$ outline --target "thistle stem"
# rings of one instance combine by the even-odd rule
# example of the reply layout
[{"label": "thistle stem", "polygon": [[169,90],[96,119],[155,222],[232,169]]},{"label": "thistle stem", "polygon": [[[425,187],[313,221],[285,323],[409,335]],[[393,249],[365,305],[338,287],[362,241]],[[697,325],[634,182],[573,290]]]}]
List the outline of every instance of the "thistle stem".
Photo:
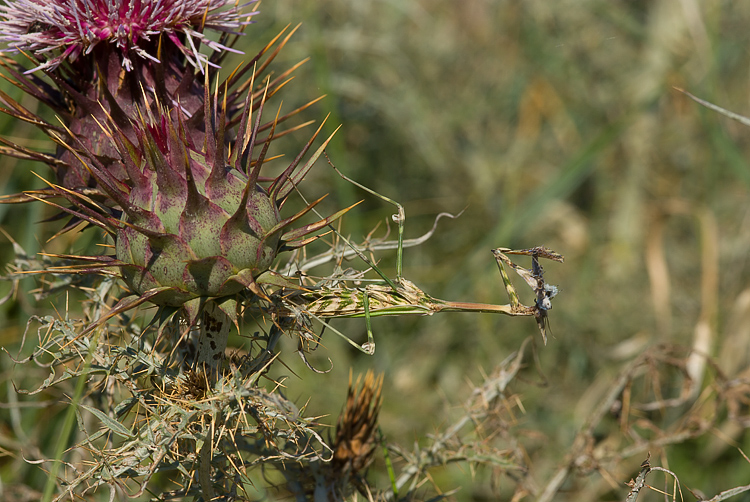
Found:
[{"label": "thistle stem", "polygon": [[228,337],[232,324],[231,320],[227,314],[221,310],[215,302],[211,301],[204,306],[200,324],[198,347],[197,362],[198,367],[204,367],[214,373],[218,368],[227,347]]},{"label": "thistle stem", "polygon": [[203,445],[200,450],[199,455],[198,476],[204,500],[211,501],[215,496],[211,478],[211,468],[212,440],[209,427],[209,433],[206,437]]},{"label": "thistle stem", "polygon": [[[197,361],[197,367],[204,369],[209,383],[213,385],[218,377],[220,365],[227,346],[228,338],[232,323],[228,315],[213,301],[209,301],[205,305],[200,319]],[[213,436],[211,427],[209,426],[205,435],[203,444],[199,452],[198,477],[204,500],[209,501],[215,497],[211,476],[213,446]]]}]

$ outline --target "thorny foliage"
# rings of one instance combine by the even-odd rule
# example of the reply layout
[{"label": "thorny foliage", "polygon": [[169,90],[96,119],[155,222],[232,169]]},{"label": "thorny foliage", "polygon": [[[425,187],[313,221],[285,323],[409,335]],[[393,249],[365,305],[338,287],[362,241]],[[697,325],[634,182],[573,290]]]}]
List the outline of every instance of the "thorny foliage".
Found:
[{"label": "thorny foliage", "polygon": [[[430,314],[442,309],[492,311],[512,315],[533,316],[538,309],[521,305],[516,294],[512,307],[459,303],[433,299],[402,277],[395,286],[372,284],[359,288],[368,271],[341,270],[342,257],[326,253],[312,259],[317,262],[335,261],[334,272],[313,287],[290,292],[283,288],[268,293],[267,302],[248,301],[244,319],[253,319],[261,329],[248,338],[244,355],[227,354],[217,378],[195,364],[194,353],[197,333],[176,311],[158,312],[150,324],[142,328],[127,313],[111,316],[112,303],[116,302],[115,276],[82,283],[54,271],[49,257],[29,258],[16,243],[17,263],[5,279],[17,282],[27,273],[45,271],[43,285],[36,293],[41,296],[62,290],[80,290],[88,299],[84,308],[85,318],[76,321],[48,316],[30,318],[26,332],[36,329],[36,346],[30,356],[13,358],[16,365],[33,364],[49,369],[50,375],[39,388],[20,391],[31,396],[81,378],[86,380],[86,395],[76,411],[80,438],[76,447],[88,451],[91,458],[86,468],[68,463],[61,479],[59,500],[75,493],[83,496],[105,484],[131,497],[141,497],[155,474],[164,472],[181,488],[158,495],[160,501],[207,494],[204,473],[211,488],[228,497],[251,498],[242,487],[253,486],[252,468],[275,466],[286,480],[275,489],[291,492],[299,500],[320,499],[322,489],[332,501],[345,498],[354,487],[373,496],[362,474],[373,457],[382,379],[366,378],[356,398],[350,382],[349,398],[333,440],[323,440],[316,420],[308,418],[281,393],[282,382],[273,382],[267,390],[264,378],[271,365],[280,359],[276,344],[284,333],[299,338],[298,352],[307,363],[305,354],[319,345],[322,331],[313,330],[312,319],[376,315]],[[419,468],[408,467],[395,487],[399,488],[409,479],[418,480],[425,465],[419,454],[414,459]],[[469,462],[496,455],[480,446],[473,456],[462,450],[461,457]],[[392,243],[382,238],[356,247],[371,253],[378,247],[391,247]],[[544,288],[541,269],[534,254],[536,286]],[[339,302],[320,302],[321,298],[339,298],[349,302],[344,310]],[[431,460],[451,461],[437,450],[430,454]],[[442,440],[445,444],[462,428],[462,424]],[[424,237],[406,242],[407,246],[421,242]],[[507,261],[519,272],[532,273]],[[546,249],[530,251],[550,255]],[[323,327],[335,330],[326,320]]]},{"label": "thorny foliage", "polygon": [[[623,469],[633,469],[633,460],[637,461],[658,451],[666,464],[666,447],[689,442],[732,424],[747,428],[750,415],[750,380],[747,368],[736,375],[726,375],[712,360],[685,347],[664,344],[652,347],[624,367],[599,399],[582,424],[563,463],[541,493],[539,500],[550,500],[574,474],[587,476],[597,471],[601,476],[601,483],[607,483],[612,491],[622,486]],[[705,383],[691,378],[689,366],[696,356],[704,360],[710,370]],[[605,486],[600,486],[598,491],[606,491]],[[740,451],[738,458],[745,455]]]},{"label": "thorny foliage", "polygon": [[[253,500],[248,487],[266,478],[268,493],[315,501],[323,485],[333,500],[344,500],[355,489],[371,499],[419,500],[429,498],[433,470],[455,463],[467,464],[475,472],[492,471],[498,493],[513,494],[514,501],[528,496],[551,501],[560,490],[598,473],[595,492],[625,492],[624,480],[633,475],[644,456],[663,454],[665,447],[694,440],[732,422],[743,428],[750,426],[750,378],[747,370],[728,376],[708,358],[680,346],[658,345],[627,364],[591,407],[563,461],[547,481],[539,479],[535,464],[539,435],[527,422],[523,393],[532,379],[542,386],[547,383],[536,361],[536,346],[530,338],[493,370],[460,407],[460,411],[427,441],[410,448],[388,443],[388,454],[393,463],[391,489],[368,485],[364,470],[373,458],[381,384],[369,377],[356,398],[350,381],[350,396],[334,439],[326,438],[319,423],[285,397],[281,382],[270,382],[263,377],[271,365],[281,360],[275,346],[281,334],[298,336],[301,351],[316,347],[320,333],[298,319],[277,320],[248,339],[245,353],[227,355],[221,378],[212,385],[201,370],[185,364],[191,334],[182,332],[179,318],[161,328],[141,327],[126,315],[113,318],[103,331],[80,337],[81,330],[111,304],[113,281],[106,278],[93,288],[87,283],[86,319],[79,321],[34,316],[26,334],[36,333],[36,346],[32,355],[16,361],[19,365],[36,365],[51,372],[40,387],[19,391],[33,396],[55,387],[67,388],[78,377],[86,378],[86,397],[79,403],[76,450],[87,453],[85,463],[68,463],[59,481],[61,500],[73,492],[83,497],[104,486],[132,497],[145,494],[157,472],[181,487],[154,495],[154,500],[178,500],[202,494],[198,472],[204,445],[210,445],[213,486],[230,500]],[[703,382],[690,378],[689,361],[697,356],[703,359],[710,375]],[[15,266],[25,269],[43,264],[21,255]],[[644,473],[630,488],[646,486]],[[349,459],[333,470],[337,456]],[[358,454],[351,444],[363,446]],[[529,374],[536,365],[538,377]],[[43,289],[54,289],[55,281]],[[22,276],[17,269],[11,278]],[[739,486],[731,494],[743,492]]]},{"label": "thorny foliage", "polygon": [[86,467],[70,464],[60,483],[59,501],[73,493],[84,495],[103,485],[112,485],[132,497],[141,496],[155,472],[165,472],[184,488],[160,495],[159,500],[170,500],[200,494],[200,487],[192,482],[199,460],[197,456],[206,441],[211,443],[212,465],[218,466],[213,483],[225,486],[224,493],[235,494],[247,481],[246,470],[263,463],[283,461],[301,462],[331,457],[331,449],[313,428],[316,422],[301,415],[300,411],[277,390],[268,391],[257,383],[269,362],[264,345],[268,337],[257,335],[247,356],[229,356],[224,377],[211,386],[202,370],[183,367],[184,355],[170,349],[179,333],[168,332],[177,325],[171,323],[159,334],[152,327],[142,331],[126,317],[107,326],[107,331],[90,336],[79,336],[86,323],[56,319],[49,316],[29,320],[29,329],[35,326],[37,347],[31,355],[15,362],[19,364],[34,364],[49,369],[50,375],[39,388],[19,392],[34,395],[78,378],[86,378],[87,395],[77,411],[80,441],[75,447],[89,451],[90,461]]}]

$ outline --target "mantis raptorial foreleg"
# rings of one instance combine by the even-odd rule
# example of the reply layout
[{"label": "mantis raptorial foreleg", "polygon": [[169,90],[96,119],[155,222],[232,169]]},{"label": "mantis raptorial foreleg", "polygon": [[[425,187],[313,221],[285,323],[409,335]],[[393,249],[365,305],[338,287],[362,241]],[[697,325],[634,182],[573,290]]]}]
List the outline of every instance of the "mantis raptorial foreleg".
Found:
[{"label": "mantis raptorial foreleg", "polygon": [[511,307],[516,310],[521,304],[518,295],[503,266],[503,262],[507,263],[514,268],[516,267],[509,259],[498,250],[493,250],[501,275],[504,285],[510,301]]},{"label": "mantis raptorial foreleg", "polygon": [[[536,296],[536,300],[533,312],[545,344],[547,340],[546,332],[548,311],[552,308],[551,299],[558,294],[558,288],[545,282],[543,276],[543,268],[539,262],[540,257],[563,263],[564,259],[562,255],[543,247],[537,247],[529,249],[513,250],[506,248],[500,248],[492,250],[497,262],[513,309],[522,308],[517,294],[503,267],[503,262],[515,270],[533,290]],[[514,263],[506,256],[507,254],[520,255],[527,255],[532,257],[532,266],[530,270],[519,266]]]},{"label": "mantis raptorial foreleg", "polygon": [[368,342],[362,345],[362,349],[364,349],[369,355],[373,355],[375,351],[375,346],[374,337],[372,331],[371,321],[369,307],[369,296],[366,289],[363,292],[363,301],[365,316],[365,320],[366,328],[368,336]]}]

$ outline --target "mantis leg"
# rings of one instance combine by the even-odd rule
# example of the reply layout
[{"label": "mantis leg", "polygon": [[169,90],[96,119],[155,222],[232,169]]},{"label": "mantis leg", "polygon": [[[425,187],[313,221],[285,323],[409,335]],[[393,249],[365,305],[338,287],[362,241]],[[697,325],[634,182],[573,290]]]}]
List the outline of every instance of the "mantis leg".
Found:
[{"label": "mantis leg", "polygon": [[[398,242],[397,251],[396,274],[396,282],[400,281],[402,277],[403,239],[405,216],[405,210],[401,204],[347,177],[332,164],[329,158],[329,163],[341,178],[351,183],[361,189],[379,198],[384,201],[397,207],[397,213],[392,215],[393,221],[398,224]],[[366,260],[378,273],[382,277],[392,286],[391,282],[386,277],[375,265]]]},{"label": "mantis leg", "polygon": [[384,435],[380,426],[378,426],[378,440],[382,448],[387,471],[389,479],[391,483],[391,487],[394,500],[398,500],[398,494],[399,492],[396,480],[396,476],[385,439],[385,435]]},{"label": "mantis leg", "polygon": [[368,336],[368,341],[362,345],[362,349],[368,353],[369,355],[373,355],[375,351],[375,346],[374,337],[372,331],[371,321],[369,307],[369,298],[366,287],[363,290],[363,302],[365,318],[365,322]]},{"label": "mantis leg", "polygon": [[520,301],[518,295],[503,266],[503,262],[507,263],[515,269],[516,267],[503,253],[504,248],[492,250],[497,262],[507,294],[509,298],[512,309],[517,309],[520,305]]}]

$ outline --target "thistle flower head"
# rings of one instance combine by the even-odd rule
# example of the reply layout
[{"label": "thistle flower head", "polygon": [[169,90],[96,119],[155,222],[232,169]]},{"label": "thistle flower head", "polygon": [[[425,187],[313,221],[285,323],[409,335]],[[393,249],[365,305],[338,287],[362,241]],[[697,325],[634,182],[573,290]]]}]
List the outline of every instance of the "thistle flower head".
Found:
[{"label": "thistle flower head", "polygon": [[[322,198],[283,220],[279,209],[322,153],[330,138],[303,164],[303,159],[319,132],[320,128],[286,169],[264,187],[259,177],[270,144],[276,137],[277,114],[265,138],[258,137],[266,128],[261,119],[267,92],[262,93],[255,117],[250,116],[256,107],[249,92],[233,143],[224,141],[228,135],[225,104],[220,104],[217,93],[212,96],[206,92],[202,142],[196,144],[187,124],[160,103],[139,113],[137,120],[121,128],[112,117],[100,125],[102,137],[107,138],[115,155],[105,161],[89,149],[75,133],[67,131],[74,144],[61,143],[87,170],[119,210],[114,212],[104,209],[89,198],[60,186],[53,187],[59,197],[65,197],[76,209],[58,207],[109,232],[115,240],[116,261],[102,262],[103,267],[118,266],[122,277],[136,297],[162,306],[184,307],[189,319],[194,320],[207,300],[235,297],[246,290],[263,296],[261,284],[294,286],[270,269],[279,252],[304,246],[316,237],[306,237],[343,215],[348,208],[313,223],[290,230],[290,226],[314,207]],[[115,172],[124,172],[128,175],[120,179]]]},{"label": "thistle flower head", "polygon": [[160,37],[171,43],[193,66],[200,67],[211,62],[198,48],[202,43],[214,51],[235,51],[223,43],[211,40],[203,34],[204,27],[229,35],[236,35],[256,12],[243,13],[243,8],[256,1],[251,1],[239,6],[227,0],[17,0],[0,7],[0,42],[4,42],[10,50],[26,51],[39,58],[40,64],[29,71],[44,69],[54,70],[64,61],[73,62],[83,55],[89,55],[96,49],[106,47],[117,51],[123,67],[128,71],[133,70],[137,59],[158,62],[157,47]]},{"label": "thistle flower head", "polygon": [[[132,143],[138,140],[131,124],[139,122],[138,111],[159,106],[169,110],[175,120],[184,120],[186,133],[194,144],[204,143],[203,117],[206,75],[203,66],[217,67],[237,38],[236,34],[256,12],[242,13],[242,9],[254,1],[238,6],[225,0],[210,1],[140,0],[17,0],[0,7],[0,40],[8,44],[6,51],[21,50],[39,65],[31,69],[0,54],[0,62],[11,82],[52,110],[65,127],[48,123],[33,111],[4,94],[0,94],[1,111],[15,118],[35,124],[47,134],[53,131],[69,144],[81,143],[109,169],[116,178],[123,180],[129,175],[116,160],[118,153],[112,142],[103,133],[100,125],[112,119]],[[284,38],[278,36],[223,83],[220,89],[226,101],[226,123],[236,124],[242,111],[242,103],[249,82],[259,82],[271,62],[293,34],[294,29]],[[58,185],[70,189],[101,188],[88,170],[70,150],[61,145],[53,156],[25,149],[17,145],[8,145],[4,153],[27,159],[32,158],[48,164],[54,171]],[[268,81],[268,98],[284,85],[293,68]],[[221,33],[217,41],[211,41],[202,35],[207,27]],[[216,50],[208,57],[199,52],[201,42]],[[270,49],[281,39],[281,43],[269,54]]]},{"label": "thistle flower head", "polygon": [[[157,99],[187,120],[203,111],[203,79],[195,76],[206,72],[206,67],[218,67],[228,51],[239,52],[231,48],[244,26],[256,12],[242,12],[253,0],[239,6],[226,0],[5,0],[6,4],[0,8],[0,43],[5,42],[4,52],[21,51],[31,60],[31,68],[1,56],[0,61],[14,84],[53,110],[67,128],[81,139],[89,150],[102,158],[113,157],[116,153],[98,125],[112,116],[122,129],[136,119],[137,110],[153,106]],[[96,181],[66,148],[58,148],[54,160],[36,156],[54,169],[58,183],[67,188],[96,188]],[[17,118],[35,123],[46,132],[57,128],[57,124],[48,124],[35,114],[0,95],[8,106],[3,111]],[[197,142],[201,141],[201,117],[196,117],[196,126],[189,131]],[[239,112],[231,106],[238,95],[231,94],[228,119],[232,120]],[[203,34],[208,28],[219,33],[213,40]],[[251,70],[256,58],[241,71],[240,75]],[[133,142],[136,132],[126,129],[126,133]],[[201,44],[212,50],[208,55],[201,52]],[[121,178],[127,175],[121,171],[114,174]]]},{"label": "thistle flower head", "polygon": [[[288,227],[313,207],[315,202],[290,218],[282,219],[279,209],[321,153],[323,147],[305,164],[300,164],[315,136],[279,177],[264,186],[259,177],[271,141],[295,129],[277,131],[277,126],[317,100],[265,124],[261,122],[263,107],[286,83],[293,68],[273,78],[263,73],[294,30],[261,62],[261,58],[281,39],[281,34],[209,93],[209,84],[216,67],[253,13],[240,13],[252,1],[239,6],[224,0],[17,0],[0,7],[0,40],[41,63],[30,71],[4,57],[0,59],[15,84],[53,109],[63,125],[50,124],[2,93],[3,112],[38,125],[58,144],[54,157],[10,144],[2,150],[9,154],[44,161],[55,169],[57,180],[43,195],[38,192],[29,198],[67,198],[69,207],[57,206],[73,216],[68,229],[83,220],[103,228],[115,239],[116,263],[124,280],[137,297],[163,306],[185,307],[193,320],[206,300],[233,297],[247,289],[262,295],[259,283],[287,284],[269,270],[279,252],[306,244],[308,235],[344,213],[290,231]],[[206,27],[220,31],[219,41],[211,41],[202,34]],[[202,43],[215,51],[209,59],[198,51]]]}]

